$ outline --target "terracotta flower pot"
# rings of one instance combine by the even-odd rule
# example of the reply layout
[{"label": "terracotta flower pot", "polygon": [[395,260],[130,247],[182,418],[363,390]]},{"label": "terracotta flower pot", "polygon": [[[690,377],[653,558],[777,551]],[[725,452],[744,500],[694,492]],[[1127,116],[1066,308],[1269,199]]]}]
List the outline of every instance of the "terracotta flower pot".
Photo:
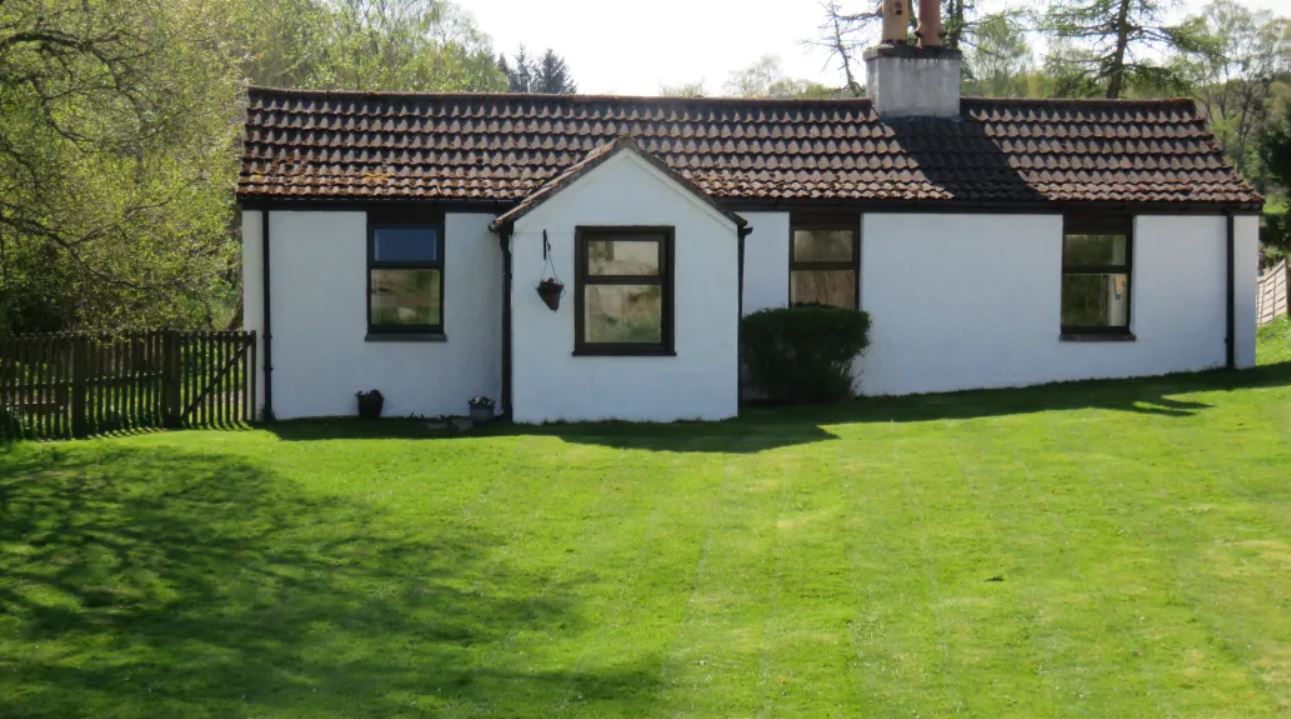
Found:
[{"label": "terracotta flower pot", "polygon": [[564,292],[564,284],[559,280],[551,278],[541,280],[537,287],[537,293],[542,300],[553,312],[558,310],[561,298]]}]

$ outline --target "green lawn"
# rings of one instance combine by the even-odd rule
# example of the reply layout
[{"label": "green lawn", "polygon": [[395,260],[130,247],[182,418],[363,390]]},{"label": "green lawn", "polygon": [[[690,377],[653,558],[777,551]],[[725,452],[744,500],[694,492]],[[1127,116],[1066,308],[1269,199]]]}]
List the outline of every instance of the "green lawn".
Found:
[{"label": "green lawn", "polygon": [[761,411],[722,425],[503,427],[486,436],[437,439],[411,424],[303,423],[252,431],[162,433],[91,441],[27,444],[0,451],[0,717],[691,716],[1269,717],[1291,715],[1291,329],[1263,332],[1261,355],[1279,361],[1253,371],[861,402],[824,409]]}]

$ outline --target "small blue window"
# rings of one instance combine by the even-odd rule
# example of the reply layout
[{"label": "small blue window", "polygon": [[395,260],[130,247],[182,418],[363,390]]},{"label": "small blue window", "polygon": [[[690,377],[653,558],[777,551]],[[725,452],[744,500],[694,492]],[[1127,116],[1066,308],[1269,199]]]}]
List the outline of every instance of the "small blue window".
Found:
[{"label": "small blue window", "polygon": [[379,227],[373,229],[373,263],[433,263],[439,261],[439,245],[438,228],[431,226],[419,227]]}]

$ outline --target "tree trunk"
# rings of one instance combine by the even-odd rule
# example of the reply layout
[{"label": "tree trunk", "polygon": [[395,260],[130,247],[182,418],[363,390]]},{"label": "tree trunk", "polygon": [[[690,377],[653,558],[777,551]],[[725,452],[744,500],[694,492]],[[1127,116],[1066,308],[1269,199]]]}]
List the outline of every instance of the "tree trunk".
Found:
[{"label": "tree trunk", "polygon": [[958,49],[964,30],[964,0],[946,0],[945,25],[945,35],[944,42],[946,47],[953,49]]},{"label": "tree trunk", "polygon": [[1116,43],[1108,74],[1109,78],[1107,97],[1113,99],[1119,98],[1124,88],[1125,64],[1125,57],[1130,29],[1128,21],[1130,5],[1133,0],[1120,0],[1116,21]]}]

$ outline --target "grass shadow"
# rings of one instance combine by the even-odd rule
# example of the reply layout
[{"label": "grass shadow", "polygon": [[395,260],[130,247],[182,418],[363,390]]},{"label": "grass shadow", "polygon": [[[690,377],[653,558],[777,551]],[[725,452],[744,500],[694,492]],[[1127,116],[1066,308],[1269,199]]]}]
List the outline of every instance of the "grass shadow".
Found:
[{"label": "grass shadow", "polygon": [[804,407],[750,412],[747,420],[755,422],[766,413],[781,422],[795,419],[826,424],[853,422],[912,422],[976,418],[1058,411],[1093,409],[1128,412],[1152,416],[1184,418],[1212,408],[1212,404],[1179,396],[1201,392],[1291,385],[1291,362],[1237,371],[1219,370],[1133,379],[1097,380],[1058,383],[1015,389],[976,390],[948,393],[891,397],[862,398],[847,404],[830,407]]},{"label": "grass shadow", "polygon": [[488,557],[499,539],[478,528],[436,522],[432,528],[394,525],[371,506],[317,496],[254,465],[217,455],[91,447],[42,447],[7,456],[0,468],[0,713],[8,717],[259,715],[283,711],[304,716],[430,716],[448,706],[467,713],[522,715],[572,687],[589,699],[652,694],[657,670],[642,666],[588,667],[576,672],[541,672],[506,648],[516,635],[536,631],[580,631],[578,611],[560,585],[537,597],[515,593],[515,586],[550,586],[549,577],[527,576]]}]

